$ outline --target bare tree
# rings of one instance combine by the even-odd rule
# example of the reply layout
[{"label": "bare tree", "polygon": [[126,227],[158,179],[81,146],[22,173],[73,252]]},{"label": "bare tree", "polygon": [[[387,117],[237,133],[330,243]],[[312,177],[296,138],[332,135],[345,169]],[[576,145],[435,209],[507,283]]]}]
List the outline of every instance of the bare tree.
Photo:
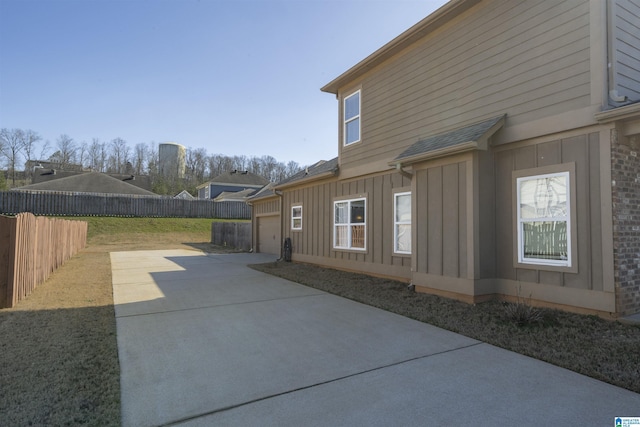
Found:
[{"label": "bare tree", "polygon": [[102,144],[98,138],[93,138],[88,150],[89,166],[94,171],[103,172],[104,165],[101,161],[101,154],[103,143]]},{"label": "bare tree", "polygon": [[134,152],[134,157],[133,162],[134,170],[136,175],[142,175],[145,169],[144,164],[147,157],[147,146],[143,143],[139,143],[135,145]]},{"label": "bare tree", "polygon": [[0,139],[3,141],[0,143],[0,147],[2,150],[2,154],[7,160],[7,165],[12,178],[12,185],[15,186],[16,177],[15,172],[15,167],[18,157],[24,148],[25,140],[25,132],[20,129],[12,129],[2,128],[0,131]]},{"label": "bare tree", "polygon": [[[41,136],[34,131],[30,130],[26,130],[24,133],[24,152],[25,162],[28,162],[30,160],[37,160],[33,158],[36,143],[42,139]],[[33,173],[33,169],[25,167],[25,176],[29,182],[31,182]]]},{"label": "bare tree", "polygon": [[64,169],[70,165],[75,162],[76,154],[77,150],[77,146],[74,140],[66,134],[62,134],[56,141],[56,145],[59,150],[52,155],[52,160],[59,162],[61,164],[61,168]]},{"label": "bare tree", "polygon": [[84,168],[85,167],[85,163],[87,159],[88,155],[88,144],[84,141],[82,142],[81,142],[78,148],[78,157],[79,155],[78,161],[80,165]]},{"label": "bare tree", "polygon": [[126,141],[119,137],[111,140],[112,156],[111,167],[114,173],[123,173],[125,164],[126,164],[129,150]]}]

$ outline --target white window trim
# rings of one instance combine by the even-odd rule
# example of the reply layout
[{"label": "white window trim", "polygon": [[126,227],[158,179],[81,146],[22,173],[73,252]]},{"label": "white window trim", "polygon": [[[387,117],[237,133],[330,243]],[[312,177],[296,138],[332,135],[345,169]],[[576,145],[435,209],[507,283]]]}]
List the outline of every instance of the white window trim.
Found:
[{"label": "white window trim", "polygon": [[[340,250],[349,250],[365,252],[367,247],[367,228],[366,224],[367,218],[367,202],[366,198],[358,197],[360,198],[349,199],[335,200],[333,204],[333,248]],[[351,204],[358,201],[364,201],[364,222],[360,223],[351,223]],[[364,241],[363,248],[353,247],[352,244],[352,225],[364,226]],[[340,203],[348,203],[348,223],[336,223],[335,220],[336,205]],[[338,226],[343,226],[347,225],[348,235],[347,241],[349,242],[349,246],[336,246]]]},{"label": "white window trim", "polygon": [[[411,192],[399,192],[394,194],[394,210],[393,215],[394,223],[393,227],[394,233],[394,253],[399,254],[411,254],[411,251],[403,251],[398,249],[398,234],[397,236],[398,225],[407,225],[411,226],[411,218],[407,221],[397,221],[397,198],[400,196],[411,196]],[[411,242],[411,243],[413,247],[413,242]]]},{"label": "white window trim", "polygon": [[[571,233],[572,227],[572,206],[573,200],[571,192],[572,190],[571,175],[569,171],[550,173],[537,175],[523,176],[516,179],[516,191],[517,203],[516,207],[517,213],[517,243],[518,263],[546,266],[559,267],[572,267],[572,242],[573,242]],[[567,207],[565,217],[554,217],[550,218],[544,217],[540,217],[529,219],[521,219],[521,193],[520,188],[522,182],[538,179],[546,178],[555,176],[564,176],[566,180],[566,193]],[[523,229],[523,224],[527,222],[543,222],[546,221],[566,221],[567,245],[567,260],[548,260],[536,258],[526,258],[524,254]]]},{"label": "white window trim", "polygon": [[[294,230],[298,230],[296,231],[302,230],[303,223],[302,216],[303,209],[302,205],[295,205],[291,207],[291,229]],[[299,208],[300,210],[300,216],[294,216],[294,210],[296,209]],[[294,220],[299,218],[300,222],[299,228],[294,225],[295,221]]]},{"label": "white window trim", "polygon": [[[348,146],[360,142],[362,138],[361,113],[361,100],[362,102],[361,89],[353,92],[347,96],[343,100],[343,110],[342,114],[343,130],[343,145]],[[346,117],[346,106],[347,100],[355,95],[359,95],[358,102],[358,114],[355,116],[347,120]],[[347,142],[347,124],[355,120],[358,120],[358,139],[351,142]]]}]

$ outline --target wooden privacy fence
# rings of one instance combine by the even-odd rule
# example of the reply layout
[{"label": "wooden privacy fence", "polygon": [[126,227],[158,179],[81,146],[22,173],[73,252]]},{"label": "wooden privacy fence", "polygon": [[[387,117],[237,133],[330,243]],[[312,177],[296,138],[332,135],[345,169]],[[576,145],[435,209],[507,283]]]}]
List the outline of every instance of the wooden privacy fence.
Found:
[{"label": "wooden privacy fence", "polygon": [[31,191],[12,190],[0,192],[0,214],[17,214],[23,212],[28,212],[38,215],[73,216],[113,216],[136,217],[172,217],[195,218],[251,219],[251,207],[244,202],[214,202],[210,200],[185,200],[159,196],[123,195],[100,193],[86,193]]},{"label": "wooden privacy fence", "polygon": [[23,213],[14,217],[0,216],[0,308],[12,307],[32,292],[37,285],[45,281],[53,271],[59,267],[86,245],[87,231],[87,221],[73,221],[35,216],[29,213]]},{"label": "wooden privacy fence", "polygon": [[213,222],[212,227],[211,240],[213,244],[230,247],[246,251],[250,251],[252,246],[252,228],[250,222]]}]

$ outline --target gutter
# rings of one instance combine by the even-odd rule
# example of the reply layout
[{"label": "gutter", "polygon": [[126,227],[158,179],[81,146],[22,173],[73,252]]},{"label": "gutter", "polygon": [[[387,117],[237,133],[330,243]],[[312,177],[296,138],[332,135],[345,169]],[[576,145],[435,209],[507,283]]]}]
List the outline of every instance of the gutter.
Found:
[{"label": "gutter", "polygon": [[321,173],[322,174],[313,175],[286,183],[274,187],[274,191],[284,189],[313,181],[332,177],[336,175],[338,169],[336,169]]},{"label": "gutter", "polygon": [[600,112],[594,114],[594,118],[600,123],[609,123],[614,121],[640,117],[640,102],[636,102],[636,103],[621,107],[618,107],[613,109]]}]

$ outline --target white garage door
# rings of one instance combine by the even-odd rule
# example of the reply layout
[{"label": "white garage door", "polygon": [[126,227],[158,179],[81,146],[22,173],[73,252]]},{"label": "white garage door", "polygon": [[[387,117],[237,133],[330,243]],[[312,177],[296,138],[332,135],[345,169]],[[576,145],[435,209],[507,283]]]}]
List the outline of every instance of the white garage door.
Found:
[{"label": "white garage door", "polygon": [[280,226],[279,228],[280,219],[279,214],[275,216],[265,216],[256,218],[258,223],[258,238],[257,251],[261,253],[267,253],[280,255]]}]

